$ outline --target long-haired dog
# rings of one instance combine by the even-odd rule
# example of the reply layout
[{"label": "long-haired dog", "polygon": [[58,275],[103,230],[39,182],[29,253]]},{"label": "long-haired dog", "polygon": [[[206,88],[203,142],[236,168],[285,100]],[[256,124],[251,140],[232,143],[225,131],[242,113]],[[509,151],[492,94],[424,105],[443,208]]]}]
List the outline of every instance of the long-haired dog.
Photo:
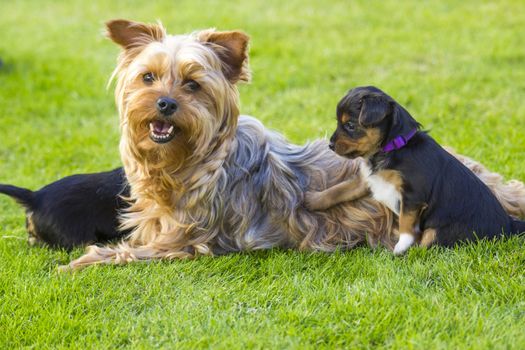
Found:
[{"label": "long-haired dog", "polygon": [[317,195],[319,202],[328,207],[340,203],[344,193],[348,197],[361,196],[369,189],[373,197],[399,216],[399,240],[394,249],[394,254],[402,254],[417,241],[426,246],[433,244],[452,246],[458,242],[486,238],[492,238],[507,234],[511,235],[525,232],[525,222],[511,218],[485,184],[425,132],[420,131],[420,124],[397,102],[378,88],[372,87],[358,87],[349,91],[338,104],[337,111],[338,126],[330,141],[330,147],[339,155],[350,158],[364,157],[364,161],[361,165],[360,178],[354,181],[344,182],[322,192]]},{"label": "long-haired dog", "polygon": [[127,231],[119,229],[118,213],[129,205],[123,198],[128,196],[129,192],[123,169],[118,168],[111,171],[88,174],[80,174],[69,176],[47,185],[36,191],[11,185],[0,184],[0,193],[10,196],[26,209],[26,227],[28,235],[28,241],[30,245],[44,243],[52,247],[69,249],[82,245],[97,243],[103,243],[126,236]]},{"label": "long-haired dog", "polygon": [[[238,31],[223,32],[210,30],[175,36],[167,35],[163,27],[121,20],[107,22],[108,36],[123,49],[114,74],[117,84],[115,93],[121,121],[121,134],[120,152],[131,190],[132,207],[122,216],[122,228],[133,230],[128,239],[116,246],[91,246],[85,255],[71,262],[66,269],[101,263],[124,263],[138,260],[188,258],[200,255],[215,255],[245,250],[291,247],[305,250],[332,251],[339,247],[350,248],[360,243],[381,244],[392,249],[396,241],[394,215],[383,205],[369,197],[336,206],[326,211],[314,212],[303,206],[304,192],[324,190],[356,175],[359,163],[338,156],[329,150],[324,139],[302,146],[291,145],[282,136],[268,130],[256,119],[239,115],[239,98],[236,83],[249,81],[248,58],[248,36]],[[525,208],[525,190],[521,184],[504,185],[497,181],[496,186],[507,207],[522,214]]]}]

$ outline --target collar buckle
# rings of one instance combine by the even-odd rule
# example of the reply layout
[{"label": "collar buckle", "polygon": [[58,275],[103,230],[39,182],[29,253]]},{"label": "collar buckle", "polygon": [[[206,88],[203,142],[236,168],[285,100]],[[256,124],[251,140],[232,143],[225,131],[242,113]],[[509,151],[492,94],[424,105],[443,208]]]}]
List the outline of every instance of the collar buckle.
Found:
[{"label": "collar buckle", "polygon": [[393,141],[394,149],[398,150],[399,149],[403,147],[407,144],[407,142],[403,136],[397,136]]}]

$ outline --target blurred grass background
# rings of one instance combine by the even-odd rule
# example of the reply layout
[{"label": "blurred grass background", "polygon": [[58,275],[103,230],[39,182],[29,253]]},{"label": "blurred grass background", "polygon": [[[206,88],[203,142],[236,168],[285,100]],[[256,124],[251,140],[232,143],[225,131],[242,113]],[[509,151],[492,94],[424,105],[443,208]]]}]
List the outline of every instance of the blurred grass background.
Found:
[{"label": "blurred grass background", "polygon": [[[253,83],[241,87],[242,113],[254,115],[298,144],[328,134],[335,128],[335,105],[349,88],[359,85],[377,85],[406,107],[440,142],[474,158],[509,178],[525,179],[523,168],[525,157],[525,32],[525,3],[521,1],[275,1],[4,1],[0,18],[0,181],[36,188],[69,174],[107,170],[119,165],[117,116],[111,89],[105,89],[119,50],[101,35],[104,21],[115,17],[151,22],[160,19],[172,34],[206,28],[241,29],[250,34]],[[525,348],[525,292],[523,239],[479,244],[454,250],[413,250],[406,259],[392,259],[388,253],[365,248],[330,256],[279,251],[231,256],[187,262],[138,264],[122,268],[95,268],[70,277],[55,274],[56,265],[80,254],[26,247],[22,211],[11,200],[0,197],[0,347],[59,348],[176,347],[195,348],[345,348],[349,347],[446,348]]]}]

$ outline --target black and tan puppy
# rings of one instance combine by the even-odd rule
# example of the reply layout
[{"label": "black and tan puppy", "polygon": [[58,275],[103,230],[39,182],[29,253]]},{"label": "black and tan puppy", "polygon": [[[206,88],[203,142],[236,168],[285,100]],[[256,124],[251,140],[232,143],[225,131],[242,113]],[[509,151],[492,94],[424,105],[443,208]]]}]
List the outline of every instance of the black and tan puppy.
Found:
[{"label": "black and tan puppy", "polygon": [[70,249],[76,246],[93,243],[106,242],[124,236],[127,232],[118,231],[118,214],[120,210],[126,208],[127,204],[120,196],[129,196],[129,190],[123,169],[119,168],[112,171],[92,174],[84,174],[69,176],[50,184],[35,192],[27,189],[9,185],[0,185],[0,192],[13,198],[26,209],[26,225],[30,244],[45,243],[53,247]]},{"label": "black and tan puppy", "polygon": [[370,191],[373,197],[388,207],[399,216],[399,240],[394,249],[394,254],[402,254],[416,242],[424,246],[435,244],[452,247],[457,242],[525,232],[525,222],[518,221],[509,216],[489,189],[475,175],[431,138],[427,133],[420,131],[420,124],[401,106],[389,96],[375,87],[359,87],[350,91],[339,103],[337,109],[338,126],[330,141],[330,148],[340,155],[350,158],[364,157],[361,169],[361,178],[346,182],[321,192],[314,193],[307,196],[307,205],[313,209],[324,209],[341,201],[355,199]]}]

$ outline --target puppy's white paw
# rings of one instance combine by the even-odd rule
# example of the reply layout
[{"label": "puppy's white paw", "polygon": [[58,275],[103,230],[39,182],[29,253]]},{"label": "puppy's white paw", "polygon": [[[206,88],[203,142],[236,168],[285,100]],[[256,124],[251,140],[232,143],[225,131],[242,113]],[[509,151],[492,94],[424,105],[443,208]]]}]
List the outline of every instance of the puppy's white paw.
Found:
[{"label": "puppy's white paw", "polygon": [[393,250],[394,255],[401,255],[405,253],[414,243],[415,240],[413,235],[406,233],[401,233],[399,237],[399,239]]}]

